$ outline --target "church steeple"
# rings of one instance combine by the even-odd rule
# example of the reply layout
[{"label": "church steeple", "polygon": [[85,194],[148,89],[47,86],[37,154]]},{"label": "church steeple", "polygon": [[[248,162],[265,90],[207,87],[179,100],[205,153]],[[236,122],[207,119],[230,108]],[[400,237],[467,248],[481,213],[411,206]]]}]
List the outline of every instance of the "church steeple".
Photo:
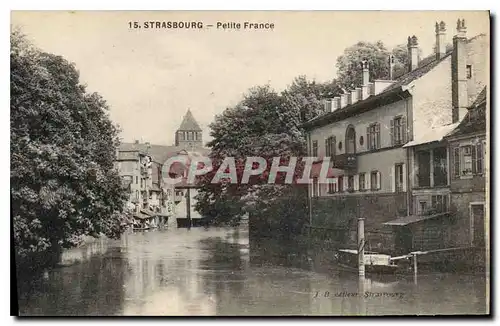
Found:
[{"label": "church steeple", "polygon": [[188,150],[201,147],[203,146],[202,137],[202,130],[193,115],[189,108],[183,118],[183,119],[179,128],[176,132],[175,137],[175,145],[178,146],[183,147]]}]

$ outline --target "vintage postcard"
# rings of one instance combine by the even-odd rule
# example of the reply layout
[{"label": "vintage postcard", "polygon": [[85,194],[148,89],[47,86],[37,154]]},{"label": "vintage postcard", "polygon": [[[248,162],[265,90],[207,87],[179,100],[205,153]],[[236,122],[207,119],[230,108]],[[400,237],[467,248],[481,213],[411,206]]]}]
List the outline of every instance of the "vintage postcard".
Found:
[{"label": "vintage postcard", "polygon": [[11,314],[22,316],[307,316],[490,315],[490,130],[490,12],[482,11],[12,11],[11,15],[10,48],[11,222],[14,290]]}]

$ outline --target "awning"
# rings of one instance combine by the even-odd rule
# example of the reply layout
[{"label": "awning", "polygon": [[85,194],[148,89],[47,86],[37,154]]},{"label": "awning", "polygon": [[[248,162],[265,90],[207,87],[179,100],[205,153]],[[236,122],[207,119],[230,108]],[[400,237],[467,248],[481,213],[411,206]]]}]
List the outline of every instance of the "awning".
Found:
[{"label": "awning", "polygon": [[412,215],[398,218],[394,220],[387,222],[383,223],[383,225],[396,226],[406,226],[406,225],[418,222],[447,215],[449,214],[447,211],[446,213],[442,213],[430,215]]},{"label": "awning", "polygon": [[[311,173],[311,177],[314,178],[319,178],[320,176],[321,171],[322,167],[322,162],[316,162],[312,164]],[[332,178],[340,176],[345,174],[345,171],[341,169],[333,168],[328,168],[327,178]]]},{"label": "awning", "polygon": [[423,130],[416,134],[415,139],[407,143],[402,147],[411,147],[419,145],[424,144],[441,141],[446,135],[452,131],[457,127],[459,123],[456,123],[426,130]]}]

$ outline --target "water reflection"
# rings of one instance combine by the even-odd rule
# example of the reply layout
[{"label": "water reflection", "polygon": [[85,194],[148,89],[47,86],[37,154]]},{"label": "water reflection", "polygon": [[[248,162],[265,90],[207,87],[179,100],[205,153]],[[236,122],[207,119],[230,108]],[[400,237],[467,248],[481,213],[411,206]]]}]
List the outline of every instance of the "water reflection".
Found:
[{"label": "water reflection", "polygon": [[249,241],[247,230],[195,228],[190,230],[177,229],[125,234],[120,241],[109,241],[74,250],[65,255],[65,266],[52,270],[28,286],[20,287],[20,300],[21,314],[30,315],[351,315],[485,313],[485,283],[483,276],[438,274],[420,275],[417,287],[411,277],[369,277],[364,280],[361,289],[357,274],[339,272],[333,261],[332,252],[297,246],[291,243],[284,246],[272,241]]},{"label": "water reflection", "polygon": [[[90,256],[80,263],[46,272],[38,279],[28,283],[19,284],[19,306],[21,315],[46,315],[53,316],[62,314],[70,316],[83,315],[94,315],[99,316],[121,314],[124,298],[123,285],[128,274],[127,261],[122,256],[118,248],[108,248],[104,252]],[[81,254],[86,257],[87,248]]]}]

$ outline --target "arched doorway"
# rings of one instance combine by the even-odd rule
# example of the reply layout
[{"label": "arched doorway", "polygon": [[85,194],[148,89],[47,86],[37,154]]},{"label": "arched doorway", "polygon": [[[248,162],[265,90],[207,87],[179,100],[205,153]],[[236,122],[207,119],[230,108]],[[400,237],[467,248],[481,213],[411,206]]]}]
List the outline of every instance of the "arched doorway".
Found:
[{"label": "arched doorway", "polygon": [[349,154],[353,154],[356,153],[356,133],[353,125],[349,125],[347,128],[346,132],[345,141],[345,153]]}]

